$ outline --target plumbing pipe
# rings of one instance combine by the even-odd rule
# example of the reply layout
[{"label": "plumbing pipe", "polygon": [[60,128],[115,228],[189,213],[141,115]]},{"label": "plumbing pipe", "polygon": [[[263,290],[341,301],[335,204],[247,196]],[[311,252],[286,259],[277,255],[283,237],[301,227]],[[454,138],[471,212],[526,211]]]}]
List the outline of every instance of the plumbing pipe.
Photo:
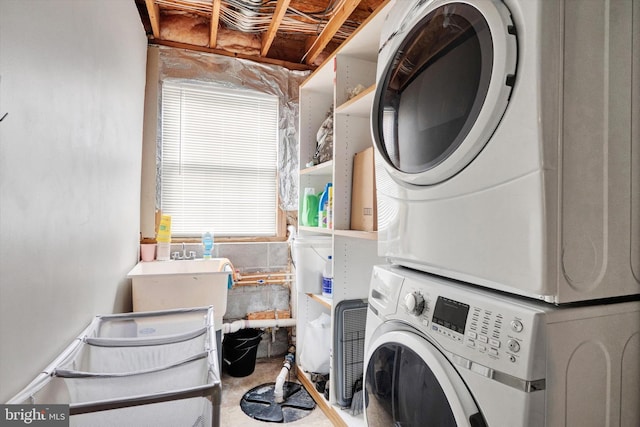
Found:
[{"label": "plumbing pipe", "polygon": [[294,362],[295,357],[293,353],[291,352],[285,356],[285,361],[283,362],[283,366],[279,374],[276,379],[275,385],[274,392],[275,403],[282,403],[284,400],[284,392],[283,387],[287,376]]},{"label": "plumbing pipe", "polygon": [[226,323],[222,325],[222,330],[223,334],[236,332],[241,329],[252,328],[263,329],[261,328],[284,327],[291,327],[296,326],[296,319],[289,318],[285,319],[277,319],[255,320],[238,320],[231,323]]}]

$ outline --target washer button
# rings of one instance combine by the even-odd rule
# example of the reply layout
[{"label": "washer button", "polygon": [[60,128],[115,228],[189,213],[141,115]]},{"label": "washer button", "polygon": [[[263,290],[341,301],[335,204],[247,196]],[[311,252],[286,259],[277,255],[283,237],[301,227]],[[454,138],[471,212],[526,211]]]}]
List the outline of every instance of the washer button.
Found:
[{"label": "washer button", "polygon": [[517,341],[513,340],[509,340],[507,343],[509,350],[514,351],[512,352],[517,353],[520,349],[520,345]]},{"label": "washer button", "polygon": [[489,338],[489,342],[493,347],[497,348],[500,348],[501,344],[500,341],[491,338],[490,340]]},{"label": "washer button", "polygon": [[521,332],[523,329],[523,325],[521,321],[517,320],[513,320],[512,322],[511,320],[511,327],[513,331],[517,332]]},{"label": "washer button", "polygon": [[478,340],[484,343],[488,343],[488,337],[483,335],[480,335],[478,338]]}]

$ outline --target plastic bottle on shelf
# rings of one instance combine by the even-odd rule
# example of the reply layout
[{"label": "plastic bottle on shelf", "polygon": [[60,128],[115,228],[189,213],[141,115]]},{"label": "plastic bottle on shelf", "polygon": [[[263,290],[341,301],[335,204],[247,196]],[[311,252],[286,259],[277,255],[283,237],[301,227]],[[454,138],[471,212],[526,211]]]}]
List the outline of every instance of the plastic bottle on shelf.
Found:
[{"label": "plastic bottle on shelf", "polygon": [[318,208],[318,227],[324,228],[328,228],[327,208],[329,197],[329,190],[332,186],[332,182],[328,182],[325,186],[325,189],[319,201]]},{"label": "plastic bottle on shelf", "polygon": [[333,187],[329,187],[329,195],[327,205],[327,228],[332,229],[333,229],[333,220],[334,212],[333,205],[334,201],[333,194]]},{"label": "plastic bottle on shelf", "polygon": [[333,262],[332,257],[330,254],[325,262],[325,266],[323,271],[322,280],[322,295],[328,298],[332,298],[333,294]]},{"label": "plastic bottle on shelf", "polygon": [[212,255],[213,246],[214,246],[213,234],[210,232],[204,232],[202,238],[202,243],[204,248],[203,253],[203,258],[206,259],[211,259]]},{"label": "plastic bottle on shelf", "polygon": [[315,192],[315,188],[309,187],[305,188],[303,202],[302,216],[300,220],[301,221],[301,225],[305,226],[318,227],[318,196]]}]

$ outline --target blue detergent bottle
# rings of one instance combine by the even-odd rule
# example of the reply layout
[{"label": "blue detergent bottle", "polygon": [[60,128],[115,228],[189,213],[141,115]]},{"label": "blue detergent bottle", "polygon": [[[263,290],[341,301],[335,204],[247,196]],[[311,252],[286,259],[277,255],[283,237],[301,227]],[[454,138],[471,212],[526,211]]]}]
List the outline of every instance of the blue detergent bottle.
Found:
[{"label": "blue detergent bottle", "polygon": [[328,182],[325,186],[324,192],[322,194],[319,201],[318,208],[318,227],[324,228],[328,228],[328,222],[327,211],[329,195],[329,188],[332,187],[332,183]]},{"label": "blue detergent bottle", "polygon": [[214,242],[213,239],[213,234],[209,232],[205,232],[202,237],[202,242],[204,249],[203,254],[203,258],[206,259],[211,259]]}]

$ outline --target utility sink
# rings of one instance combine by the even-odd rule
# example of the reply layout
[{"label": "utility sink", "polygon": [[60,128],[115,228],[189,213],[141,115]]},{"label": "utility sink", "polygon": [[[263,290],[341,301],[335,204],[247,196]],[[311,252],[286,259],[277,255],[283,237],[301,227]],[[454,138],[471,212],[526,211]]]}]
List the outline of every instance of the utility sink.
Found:
[{"label": "utility sink", "polygon": [[200,307],[212,305],[214,310],[215,331],[221,330],[223,317],[226,312],[227,302],[227,290],[232,282],[233,266],[227,258],[139,262],[128,274],[132,280],[133,312],[162,310],[178,308]]}]

